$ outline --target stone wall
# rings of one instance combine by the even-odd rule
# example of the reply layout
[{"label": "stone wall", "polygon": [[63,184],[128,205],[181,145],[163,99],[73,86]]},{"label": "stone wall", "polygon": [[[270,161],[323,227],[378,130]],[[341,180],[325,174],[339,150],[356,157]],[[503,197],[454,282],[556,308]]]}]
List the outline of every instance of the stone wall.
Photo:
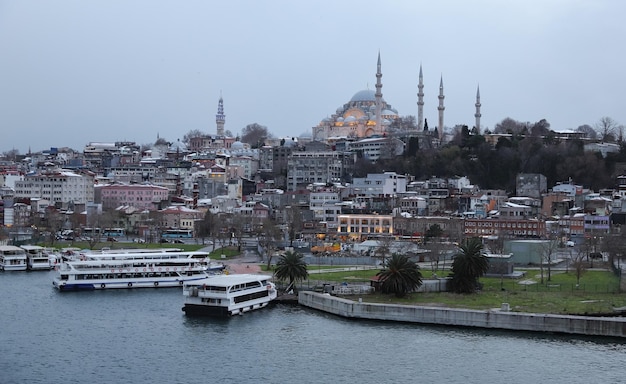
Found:
[{"label": "stone wall", "polygon": [[487,310],[477,310],[386,304],[366,303],[339,298],[330,295],[306,291],[300,291],[298,299],[299,304],[312,308],[348,318],[381,320],[443,325],[488,328],[523,331],[544,332],[613,337],[626,337],[626,318],[618,317],[598,317],[521,313],[508,311],[508,305],[504,303],[501,309]]}]

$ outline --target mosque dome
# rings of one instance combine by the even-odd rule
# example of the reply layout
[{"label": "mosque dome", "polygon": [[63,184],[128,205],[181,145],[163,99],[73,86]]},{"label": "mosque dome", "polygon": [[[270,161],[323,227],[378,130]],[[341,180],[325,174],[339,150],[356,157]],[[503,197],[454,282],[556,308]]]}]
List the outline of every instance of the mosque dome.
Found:
[{"label": "mosque dome", "polygon": [[353,102],[371,101],[375,101],[376,100],[375,95],[375,91],[371,90],[362,90],[358,92],[352,97],[350,101]]},{"label": "mosque dome", "polygon": [[296,147],[298,142],[297,142],[295,138],[284,138],[284,147]]},{"label": "mosque dome", "polygon": [[344,119],[345,124],[346,123],[354,122],[356,121],[356,117],[352,116],[349,116]]},{"label": "mosque dome", "polygon": [[244,144],[240,141],[236,141],[231,144],[231,150],[240,150],[244,149]]},{"label": "mosque dome", "polygon": [[172,142],[169,148],[170,151],[177,151],[182,152],[187,151],[187,146],[181,141]]}]

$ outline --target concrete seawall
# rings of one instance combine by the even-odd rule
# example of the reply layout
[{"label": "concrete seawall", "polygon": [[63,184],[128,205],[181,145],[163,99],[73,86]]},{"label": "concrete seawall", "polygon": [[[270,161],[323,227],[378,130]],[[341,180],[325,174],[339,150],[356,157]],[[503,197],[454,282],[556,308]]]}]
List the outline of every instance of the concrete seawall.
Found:
[{"label": "concrete seawall", "polygon": [[596,317],[523,313],[498,310],[476,310],[373,303],[357,302],[325,294],[307,291],[301,291],[298,296],[298,301],[301,305],[347,318],[410,322],[428,324],[501,329],[505,330],[560,333],[581,335],[615,337],[626,337],[626,318],[618,317]]}]

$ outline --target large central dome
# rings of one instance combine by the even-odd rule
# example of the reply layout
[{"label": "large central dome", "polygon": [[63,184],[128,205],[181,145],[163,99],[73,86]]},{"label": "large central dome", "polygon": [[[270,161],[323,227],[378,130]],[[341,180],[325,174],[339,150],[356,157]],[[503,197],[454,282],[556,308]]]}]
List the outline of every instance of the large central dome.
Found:
[{"label": "large central dome", "polygon": [[362,90],[358,92],[352,97],[350,101],[352,102],[367,101],[372,101],[372,102],[376,100],[375,95],[375,91],[371,90],[367,89],[369,90]]}]

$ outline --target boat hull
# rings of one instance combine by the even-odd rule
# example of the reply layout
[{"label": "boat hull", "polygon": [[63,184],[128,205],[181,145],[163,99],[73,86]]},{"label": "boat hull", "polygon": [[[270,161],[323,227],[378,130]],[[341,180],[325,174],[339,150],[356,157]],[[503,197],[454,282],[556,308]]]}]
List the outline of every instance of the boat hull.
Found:
[{"label": "boat hull", "polygon": [[129,281],[102,281],[102,280],[91,282],[72,283],[63,281],[56,279],[53,282],[53,286],[61,291],[75,291],[94,290],[117,289],[153,288],[165,288],[182,287],[184,281],[200,280],[205,277],[199,277],[199,278],[187,280],[170,280],[154,281],[156,280],[142,281],[135,280]]},{"label": "boat hull", "polygon": [[268,306],[269,302],[259,303],[245,306],[245,307],[232,308],[226,307],[191,304],[187,303],[182,309],[186,315],[191,316],[216,317],[228,317],[236,315],[241,315],[246,312],[260,309]]},{"label": "boat hull", "polygon": [[21,264],[17,265],[8,265],[0,266],[0,270],[1,269],[5,271],[23,271],[27,270],[27,268],[26,264]]}]

